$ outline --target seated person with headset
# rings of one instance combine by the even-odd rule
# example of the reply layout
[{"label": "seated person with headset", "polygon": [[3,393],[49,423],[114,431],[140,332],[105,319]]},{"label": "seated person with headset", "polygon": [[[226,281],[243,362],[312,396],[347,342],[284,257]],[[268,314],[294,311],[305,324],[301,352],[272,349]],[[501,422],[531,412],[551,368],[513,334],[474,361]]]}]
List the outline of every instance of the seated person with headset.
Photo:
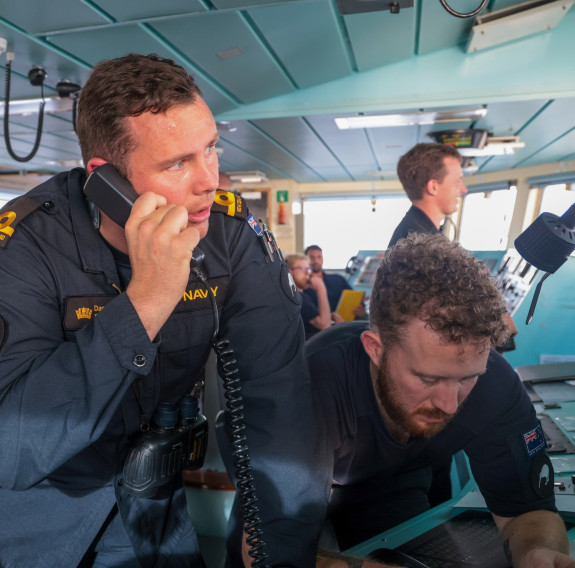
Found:
[{"label": "seated person with headset", "polygon": [[428,510],[427,492],[431,479],[431,463],[464,449],[469,459],[473,475],[501,534],[509,563],[517,568],[575,567],[575,559],[568,558],[569,544],[564,524],[555,507],[552,469],[540,423],[522,383],[506,361],[493,349],[508,332],[504,316],[506,309],[486,267],[458,245],[439,235],[411,235],[387,251],[377,272],[370,303],[370,322],[344,322],[307,341],[306,350],[316,401],[326,433],[328,467],[334,475],[327,512],[342,551]]}]

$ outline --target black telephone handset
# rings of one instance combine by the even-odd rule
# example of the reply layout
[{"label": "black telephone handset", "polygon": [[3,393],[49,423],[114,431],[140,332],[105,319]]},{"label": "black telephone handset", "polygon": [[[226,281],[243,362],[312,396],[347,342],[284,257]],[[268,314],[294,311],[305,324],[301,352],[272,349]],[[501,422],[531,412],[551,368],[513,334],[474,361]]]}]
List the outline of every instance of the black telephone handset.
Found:
[{"label": "black telephone handset", "polygon": [[134,202],[138,197],[130,182],[120,174],[112,164],[106,163],[94,169],[88,178],[84,187],[84,193],[86,197],[115,222],[120,226],[124,227],[129,216]]},{"label": "black telephone handset", "polygon": [[[129,181],[121,175],[115,167],[108,162],[92,170],[84,186],[84,194],[97,208],[101,210],[117,224],[124,227],[130,214],[132,206],[138,195]],[[196,245],[191,262],[192,268],[197,268],[202,262],[204,258],[204,252]]]}]

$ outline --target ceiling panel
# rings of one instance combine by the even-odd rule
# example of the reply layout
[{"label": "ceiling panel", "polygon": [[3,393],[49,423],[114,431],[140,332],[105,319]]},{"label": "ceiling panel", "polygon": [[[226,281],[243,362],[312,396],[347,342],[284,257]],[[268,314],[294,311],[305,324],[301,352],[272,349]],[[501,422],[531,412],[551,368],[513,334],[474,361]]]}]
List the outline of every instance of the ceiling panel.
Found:
[{"label": "ceiling panel", "polygon": [[136,2],[119,2],[116,0],[99,0],[96,5],[112,16],[115,20],[123,22],[136,20],[149,19],[179,17],[181,14],[198,13],[205,13],[206,9],[205,4],[199,0],[187,0],[183,2],[180,0],[163,0],[159,2],[156,0],[139,0]]},{"label": "ceiling panel", "polygon": [[[322,181],[313,169],[282,148],[280,144],[272,139],[256,126],[249,123],[239,124],[236,132],[222,133],[222,139],[234,144],[237,150],[259,158],[261,165],[265,164],[272,178],[285,177],[291,177],[284,174],[294,171],[294,179],[310,179],[314,181]],[[225,148],[223,158],[228,159]],[[262,169],[261,166],[255,169]]]},{"label": "ceiling panel", "polygon": [[[176,54],[174,50],[158,40],[159,39],[143,27],[136,25],[130,25],[84,31],[72,32],[52,37],[51,43],[93,65],[102,60],[121,56],[131,52],[138,53],[155,53],[161,56],[173,59]],[[224,112],[237,106],[231,94],[227,96],[211,82],[207,82],[197,69],[188,65],[188,69],[195,77],[201,89],[213,112]],[[186,60],[180,59],[178,63],[186,65]]]},{"label": "ceiling panel", "polygon": [[340,34],[338,17],[332,5],[326,2],[288,4],[248,11],[249,15],[260,31],[264,34],[267,41],[298,88],[302,89],[348,75],[352,71],[344,37]]},{"label": "ceiling panel", "polygon": [[352,44],[358,71],[364,71],[413,57],[416,51],[416,9],[401,10],[399,14],[393,14],[389,12],[375,12],[345,16],[345,25]]},{"label": "ceiling panel", "polygon": [[[474,159],[480,173],[574,158],[575,98],[575,10],[571,9],[554,29],[470,56],[464,50],[474,19],[454,18],[444,9],[439,0],[417,0],[414,7],[393,14],[388,10],[341,16],[334,0],[142,0],[134,2],[111,0],[27,0],[23,2],[0,0],[0,37],[7,39],[9,51],[14,52],[11,81],[11,101],[39,97],[42,90],[29,84],[28,73],[33,66],[42,65],[47,72],[43,95],[56,97],[56,84],[63,78],[83,86],[94,63],[131,52],[154,53],[174,59],[194,75],[217,121],[228,117],[236,131],[221,131],[221,166],[228,170],[261,170],[272,179],[288,177],[300,182],[371,180],[393,176],[399,157],[416,142],[428,142],[428,131],[468,126],[460,124],[341,131],[334,125],[335,116],[426,110],[484,105],[488,114],[474,125],[497,135],[519,135],[526,146],[513,155]],[[81,159],[70,112],[46,115],[40,148],[33,160],[23,163],[9,157],[4,139],[0,140],[0,169],[49,173],[67,169],[70,160]],[[11,144],[20,156],[29,153],[36,136],[37,114],[23,116],[10,113]],[[486,12],[521,4],[525,0],[489,0]],[[476,9],[479,0],[450,1],[459,12]],[[6,54],[0,54],[0,82],[5,83]]]},{"label": "ceiling panel", "polygon": [[58,47],[93,66],[100,61],[133,52],[142,53],[156,53],[166,56],[171,54],[143,29],[136,25],[125,26],[121,25],[99,29],[85,30],[52,36],[50,40],[51,44]]},{"label": "ceiling panel", "polygon": [[26,0],[26,2],[12,2],[3,0],[0,4],[1,8],[0,13],[2,20],[20,28],[32,35],[43,35],[50,31],[68,29],[101,24],[106,22],[105,18],[86,4],[77,0],[60,0],[56,3],[43,0]]},{"label": "ceiling panel", "polygon": [[[182,18],[167,22],[159,22],[154,26],[170,43],[174,45],[227,90],[241,103],[246,104],[292,91],[294,87],[265,46],[240,14],[224,13],[202,18]],[[258,85],[260,89],[254,90],[253,85]]]},{"label": "ceiling panel", "polygon": [[334,156],[344,169],[340,173],[336,181],[353,180],[358,179],[358,172],[363,172],[377,169],[377,164],[366,131],[362,129],[348,130],[339,130],[334,121],[334,116],[330,115],[307,116],[308,121],[330,149]]},{"label": "ceiling panel", "polygon": [[253,121],[254,126],[296,158],[307,165],[322,178],[326,168],[331,170],[340,167],[339,163],[326,144],[305,119],[296,120],[284,118],[282,119],[270,119]]},{"label": "ceiling panel", "polygon": [[486,129],[495,136],[506,136],[519,134],[524,127],[544,108],[548,101],[535,100],[537,101],[527,101],[508,103],[495,103],[488,105],[488,112],[484,118],[476,122],[474,126],[479,129]]},{"label": "ceiling panel", "polygon": [[[473,23],[472,19],[457,18],[447,13],[438,1],[421,2],[422,10],[420,22],[418,50],[418,54],[423,55],[444,48],[465,43]],[[460,13],[466,13],[474,11],[479,5],[479,0],[458,0],[455,5],[452,1],[448,3]]]},{"label": "ceiling panel", "polygon": [[551,144],[539,150],[527,159],[522,165],[526,166],[537,165],[544,163],[555,161],[555,156],[560,156],[562,160],[571,160],[575,158],[575,127],[572,127],[571,129],[565,132]]},{"label": "ceiling panel", "polygon": [[569,144],[572,140],[571,134],[574,128],[575,108],[575,98],[552,100],[523,130],[521,138],[527,144],[517,164],[522,166],[539,164],[545,162],[545,157],[552,154],[563,155],[569,152]]},{"label": "ceiling panel", "polygon": [[228,9],[239,10],[260,6],[267,6],[275,4],[287,4],[296,5],[302,3],[298,0],[213,0],[210,2],[220,10]]}]

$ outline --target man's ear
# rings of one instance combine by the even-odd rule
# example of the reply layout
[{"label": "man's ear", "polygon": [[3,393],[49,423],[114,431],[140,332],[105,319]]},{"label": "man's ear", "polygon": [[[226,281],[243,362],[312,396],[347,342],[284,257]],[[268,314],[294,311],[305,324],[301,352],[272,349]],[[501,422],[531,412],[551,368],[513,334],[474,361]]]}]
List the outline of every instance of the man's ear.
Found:
[{"label": "man's ear", "polygon": [[104,164],[107,163],[106,160],[99,158],[91,158],[86,166],[86,171],[88,175],[92,173],[92,172],[95,168]]},{"label": "man's ear", "polygon": [[374,365],[377,367],[379,367],[384,349],[379,336],[376,332],[369,330],[371,331],[366,331],[361,334],[361,340],[365,351]]},{"label": "man's ear", "polygon": [[433,179],[430,179],[426,184],[424,191],[424,193],[431,196],[435,196],[437,194],[438,188],[438,184],[437,180]]}]

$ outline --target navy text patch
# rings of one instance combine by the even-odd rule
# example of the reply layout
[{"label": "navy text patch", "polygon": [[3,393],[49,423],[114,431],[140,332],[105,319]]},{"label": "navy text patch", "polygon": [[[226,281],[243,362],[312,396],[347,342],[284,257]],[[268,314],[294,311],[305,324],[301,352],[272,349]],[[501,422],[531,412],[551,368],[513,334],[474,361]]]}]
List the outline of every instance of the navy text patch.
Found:
[{"label": "navy text patch", "polygon": [[[210,294],[201,281],[189,281],[182,299],[175,308],[174,313],[182,313],[202,310],[211,309],[212,305]],[[223,305],[227,291],[228,281],[228,277],[221,277],[208,279],[208,283],[210,290],[214,295],[216,300],[217,305]]]}]

